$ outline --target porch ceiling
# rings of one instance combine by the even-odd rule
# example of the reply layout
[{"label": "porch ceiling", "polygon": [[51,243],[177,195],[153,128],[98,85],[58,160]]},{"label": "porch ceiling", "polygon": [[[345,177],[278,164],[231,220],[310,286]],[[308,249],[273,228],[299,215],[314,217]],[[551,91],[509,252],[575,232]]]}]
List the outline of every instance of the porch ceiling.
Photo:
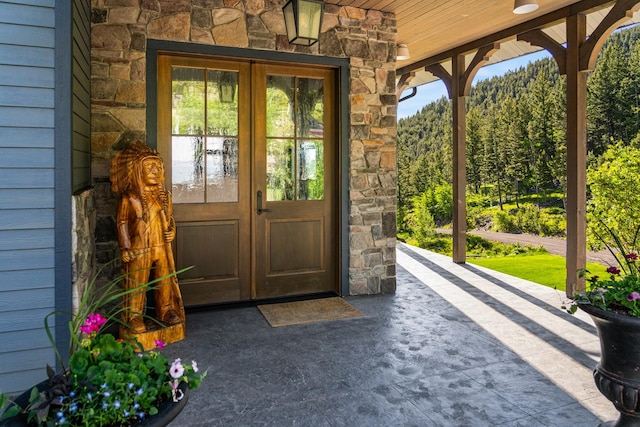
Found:
[{"label": "porch ceiling", "polygon": [[[450,59],[452,54],[463,53],[468,55],[468,63],[478,47],[496,42],[500,42],[500,48],[491,58],[488,64],[500,62],[540,50],[538,46],[532,46],[528,43],[516,41],[516,34],[535,28],[540,28],[559,43],[566,42],[564,18],[571,14],[582,12],[587,14],[588,35],[595,29],[615,2],[603,0],[538,0],[539,8],[535,12],[523,15],[517,15],[512,12],[514,0],[325,0],[326,3],[392,12],[396,14],[397,24],[397,43],[407,44],[411,54],[411,59],[398,62],[397,67],[398,76],[412,71],[416,73],[409,86],[418,86],[438,79],[430,73],[424,70],[424,66],[440,62],[450,72]],[[640,22],[640,13],[636,12],[628,24]]]}]

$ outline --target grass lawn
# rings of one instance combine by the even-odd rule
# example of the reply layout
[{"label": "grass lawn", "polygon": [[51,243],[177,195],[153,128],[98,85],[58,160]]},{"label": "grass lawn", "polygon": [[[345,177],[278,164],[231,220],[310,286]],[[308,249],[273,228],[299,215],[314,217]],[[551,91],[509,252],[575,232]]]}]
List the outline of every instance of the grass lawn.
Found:
[{"label": "grass lawn", "polygon": [[[526,255],[478,258],[467,258],[467,262],[537,283],[562,291],[566,290],[566,267],[565,258],[557,255],[544,254],[542,255]],[[587,269],[593,275],[606,276],[606,267],[596,263],[587,263]]]}]

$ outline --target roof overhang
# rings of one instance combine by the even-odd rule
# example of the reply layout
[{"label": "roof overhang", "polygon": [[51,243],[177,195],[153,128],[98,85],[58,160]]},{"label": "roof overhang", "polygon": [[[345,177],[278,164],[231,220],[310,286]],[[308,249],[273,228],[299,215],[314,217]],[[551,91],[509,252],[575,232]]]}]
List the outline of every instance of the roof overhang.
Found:
[{"label": "roof overhang", "polygon": [[[528,42],[516,40],[517,35],[535,29],[540,29],[559,44],[566,43],[565,18],[581,13],[587,16],[587,31],[589,35],[596,28],[616,2],[611,0],[538,0],[539,8],[530,14],[518,15],[513,13],[514,0],[324,0],[328,4],[394,13],[397,21],[397,34],[396,41],[407,45],[411,54],[410,59],[397,62],[397,78],[413,72],[414,76],[408,86],[418,86],[439,79],[424,69],[427,65],[440,64],[450,73],[452,56],[461,54],[471,58],[480,47],[499,44],[500,48],[491,57],[486,66],[541,50],[539,46],[532,46]],[[640,13],[635,13],[625,25],[640,22]]]}]

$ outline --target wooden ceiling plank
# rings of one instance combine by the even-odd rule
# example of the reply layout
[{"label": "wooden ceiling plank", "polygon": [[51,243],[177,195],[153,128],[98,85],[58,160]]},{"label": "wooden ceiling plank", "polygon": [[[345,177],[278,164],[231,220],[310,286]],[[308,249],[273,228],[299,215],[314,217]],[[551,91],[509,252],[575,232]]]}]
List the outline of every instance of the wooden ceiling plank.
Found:
[{"label": "wooden ceiling plank", "polygon": [[455,55],[470,52],[490,43],[499,42],[515,36],[520,33],[532,30],[538,28],[543,28],[557,22],[562,20],[571,15],[586,12],[590,10],[603,7],[613,3],[611,0],[582,0],[580,2],[561,8],[549,13],[531,19],[527,21],[501,30],[469,42],[462,43],[457,46],[420,60],[408,65],[398,68],[397,72],[401,74],[423,68],[428,65],[443,61]]},{"label": "wooden ceiling plank", "polygon": [[396,17],[403,16],[415,17],[419,14],[430,13],[435,14],[439,10],[456,9],[455,4],[450,2],[434,0],[427,1],[423,1],[418,3],[409,1],[403,2],[398,2],[393,9],[393,11],[396,15]]},{"label": "wooden ceiling plank", "polygon": [[390,12],[389,7],[395,3],[397,3],[397,0],[366,0],[362,7],[369,10],[377,10],[385,12]]}]

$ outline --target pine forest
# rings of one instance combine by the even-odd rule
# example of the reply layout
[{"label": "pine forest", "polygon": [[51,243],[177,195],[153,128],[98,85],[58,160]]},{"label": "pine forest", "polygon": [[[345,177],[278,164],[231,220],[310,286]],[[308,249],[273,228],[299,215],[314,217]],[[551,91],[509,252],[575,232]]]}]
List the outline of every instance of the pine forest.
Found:
[{"label": "pine forest", "polygon": [[[467,100],[466,131],[467,229],[482,228],[496,231],[521,232],[554,236],[564,236],[565,226],[564,214],[566,169],[566,116],[565,77],[559,75],[555,60],[548,58],[536,61],[504,75],[480,81],[472,88]],[[600,54],[595,69],[587,76],[587,161],[589,237],[593,247],[599,246],[593,237],[599,232],[596,222],[632,237],[640,222],[640,199],[636,195],[640,176],[640,25],[615,32],[607,41]],[[420,245],[435,229],[450,224],[452,212],[452,165],[451,102],[444,97],[427,105],[414,115],[398,121],[398,235]]]}]

